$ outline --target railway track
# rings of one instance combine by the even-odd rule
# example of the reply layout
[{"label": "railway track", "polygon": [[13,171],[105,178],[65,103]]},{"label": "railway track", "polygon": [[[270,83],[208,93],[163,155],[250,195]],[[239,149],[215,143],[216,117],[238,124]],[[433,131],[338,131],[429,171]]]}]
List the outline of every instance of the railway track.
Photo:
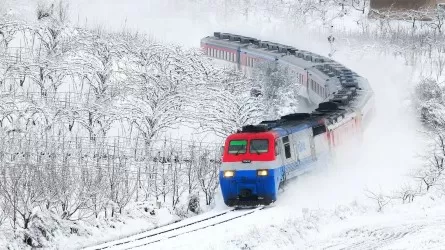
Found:
[{"label": "railway track", "polygon": [[86,250],[118,249],[130,249],[145,246],[180,236],[189,233],[204,229],[210,227],[225,223],[232,220],[251,214],[266,208],[263,206],[252,209],[231,209],[200,219],[190,222],[184,221],[178,222],[139,234],[123,239],[109,242],[95,246],[84,248]]}]

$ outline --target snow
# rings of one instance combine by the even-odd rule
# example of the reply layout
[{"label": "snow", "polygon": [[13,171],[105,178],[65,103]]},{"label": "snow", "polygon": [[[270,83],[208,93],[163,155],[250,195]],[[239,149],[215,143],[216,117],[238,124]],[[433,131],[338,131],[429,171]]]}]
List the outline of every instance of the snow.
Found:
[{"label": "snow", "polygon": [[[370,126],[366,131],[362,145],[345,148],[337,154],[336,161],[326,167],[304,176],[289,184],[272,207],[226,223],[150,245],[150,249],[353,249],[381,248],[386,249],[442,249],[444,244],[445,224],[445,210],[442,197],[431,195],[420,197],[410,204],[390,204],[380,213],[376,212],[375,203],[366,197],[366,189],[390,193],[400,188],[403,184],[414,182],[410,173],[421,165],[420,155],[425,147],[426,139],[417,131],[422,127],[406,106],[411,87],[418,81],[419,69],[405,64],[404,60],[391,55],[377,53],[372,46],[365,47],[355,41],[340,38],[333,58],[344,64],[369,80],[376,95],[377,112]],[[196,12],[181,1],[169,1],[155,0],[149,1],[135,0],[123,2],[115,0],[99,1],[76,0],[72,5],[74,9],[72,19],[79,23],[93,26],[98,24],[106,28],[115,29],[127,28],[150,33],[160,40],[179,43],[185,46],[195,47],[199,45],[199,40],[217,30],[238,33],[291,45],[325,55],[332,51],[324,33],[294,27],[273,19],[269,22],[257,17],[247,20],[228,16],[224,19],[209,10]],[[174,220],[168,211],[160,210],[157,220],[150,224],[137,218],[125,220],[125,224],[106,231],[95,230],[87,241],[84,237],[63,239],[57,246],[67,249],[102,242],[132,234],[140,230],[168,223]],[[225,210],[222,200],[217,198],[216,208],[212,211],[186,220],[180,223],[189,223]],[[354,27],[355,17],[349,17],[333,24],[348,30]],[[179,128],[178,136],[185,132]]]},{"label": "snow", "polygon": [[443,245],[445,211],[444,202],[431,201],[436,197],[429,196],[411,204],[390,207],[382,214],[356,203],[340,206],[335,209],[298,209],[277,205],[225,224],[215,226],[202,231],[185,234],[178,237],[150,245],[150,249],[372,249],[441,249]]},{"label": "snow", "polygon": [[[370,200],[365,197],[365,189],[391,192],[412,179],[408,174],[419,165],[420,161],[417,156],[421,152],[425,140],[417,132],[419,125],[411,113],[407,112],[404,104],[409,94],[409,87],[415,83],[415,74],[413,68],[404,64],[403,60],[395,58],[391,55],[375,53],[372,47],[364,48],[352,42],[352,46],[344,41],[336,48],[334,59],[344,64],[369,79],[376,94],[377,114],[366,132],[363,145],[359,148],[346,149],[329,168],[301,178],[290,185],[280,196],[274,207],[214,228],[182,236],[150,246],[156,249],[235,249],[253,247],[257,249],[271,249],[320,248],[317,244],[323,239],[329,247],[331,236],[335,242],[345,240],[342,233],[354,227],[363,228],[363,232],[377,230],[386,223],[394,223],[395,231],[402,229],[405,216],[411,215],[397,212],[382,215],[375,213]],[[151,32],[161,39],[196,47],[200,39],[216,30],[221,30],[248,35],[291,45],[325,55],[330,52],[331,48],[322,34],[305,30],[298,30],[274,21],[257,23],[255,18],[247,22],[239,18],[228,18],[221,22],[216,21],[209,12],[207,16],[201,13],[191,18],[192,10],[185,8],[178,13],[159,4],[159,11],[142,11],[126,6],[122,14],[114,16],[127,17],[125,25]],[[110,3],[105,8],[114,12],[117,5]],[[352,20],[344,20],[345,28],[352,26]],[[353,206],[345,205],[350,204],[366,204],[366,208],[357,205]],[[416,218],[423,215],[414,213]],[[102,17],[95,16],[96,21]],[[112,22],[118,22],[118,17]]]},{"label": "snow", "polygon": [[82,236],[73,236],[60,238],[56,242],[55,249],[75,249],[81,247],[95,246],[96,245],[113,240],[125,238],[129,236],[137,234],[172,224],[180,219],[176,216],[173,216],[170,211],[164,208],[155,210],[156,214],[153,216],[148,213],[154,208],[152,208],[147,212],[141,211],[141,209],[132,209],[130,208],[127,214],[119,217],[104,221],[99,219],[95,228],[88,225],[82,225],[87,229],[91,230],[88,237]]}]

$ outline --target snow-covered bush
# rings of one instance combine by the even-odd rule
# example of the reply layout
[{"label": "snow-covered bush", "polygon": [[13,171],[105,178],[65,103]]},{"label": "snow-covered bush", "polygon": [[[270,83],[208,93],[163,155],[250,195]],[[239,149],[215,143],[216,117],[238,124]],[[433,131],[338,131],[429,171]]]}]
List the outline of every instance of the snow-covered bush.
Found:
[{"label": "snow-covered bush", "polygon": [[414,99],[417,109],[420,114],[421,120],[426,124],[434,127],[443,126],[445,121],[444,119],[445,117],[443,112],[445,111],[444,100],[444,88],[441,84],[436,81],[428,78],[423,80],[416,86]]},{"label": "snow-covered bush", "polygon": [[188,210],[196,214],[198,214],[200,211],[200,199],[198,194],[194,193],[195,194],[190,195],[188,205]]}]

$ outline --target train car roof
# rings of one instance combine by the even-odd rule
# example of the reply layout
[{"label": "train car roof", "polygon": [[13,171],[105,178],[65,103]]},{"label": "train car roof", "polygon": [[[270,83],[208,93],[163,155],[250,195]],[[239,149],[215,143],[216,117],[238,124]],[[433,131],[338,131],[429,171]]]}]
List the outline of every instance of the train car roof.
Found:
[{"label": "train car roof", "polygon": [[301,117],[290,122],[282,118],[272,122],[264,121],[257,126],[266,126],[266,130],[277,132],[281,136],[299,131],[312,126],[316,126],[319,121],[323,119],[328,127],[333,128],[339,125],[339,121],[346,120],[358,110],[366,110],[370,108],[370,104],[369,100],[373,94],[368,81],[343,65],[331,59],[311,52],[280,44],[268,41],[262,41],[258,39],[228,33],[214,32],[214,36],[209,36],[201,40],[202,43],[212,44],[222,46],[239,50],[267,59],[292,66],[301,68],[307,71],[318,84],[325,85],[328,91],[329,95],[325,102],[319,103],[319,107],[310,114],[292,114]]}]

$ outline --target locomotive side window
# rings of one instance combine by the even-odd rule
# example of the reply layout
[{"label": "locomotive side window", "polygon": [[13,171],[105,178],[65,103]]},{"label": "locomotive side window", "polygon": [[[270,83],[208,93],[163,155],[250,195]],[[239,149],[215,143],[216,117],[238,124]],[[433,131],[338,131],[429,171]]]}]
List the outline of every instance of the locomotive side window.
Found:
[{"label": "locomotive side window", "polygon": [[229,154],[241,154],[246,153],[247,143],[247,141],[245,140],[232,140],[231,142],[230,140],[228,151]]},{"label": "locomotive side window", "polygon": [[318,135],[326,132],[327,130],[326,131],[326,126],[324,125],[319,125],[317,126],[312,128],[313,130],[313,136],[317,136]]},{"label": "locomotive side window", "polygon": [[255,153],[267,153],[268,151],[269,145],[269,141],[265,139],[255,139],[250,141],[250,153],[254,154]]},{"label": "locomotive side window", "polygon": [[283,140],[285,155],[286,159],[291,158],[291,149],[289,140],[288,136],[284,136],[286,137],[283,137],[282,142]]}]

